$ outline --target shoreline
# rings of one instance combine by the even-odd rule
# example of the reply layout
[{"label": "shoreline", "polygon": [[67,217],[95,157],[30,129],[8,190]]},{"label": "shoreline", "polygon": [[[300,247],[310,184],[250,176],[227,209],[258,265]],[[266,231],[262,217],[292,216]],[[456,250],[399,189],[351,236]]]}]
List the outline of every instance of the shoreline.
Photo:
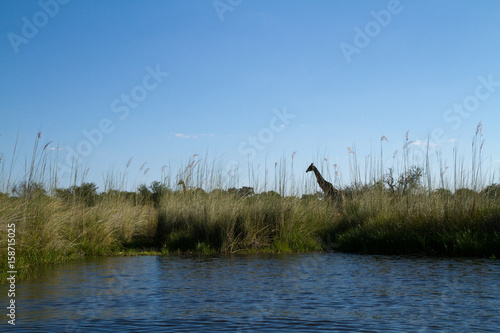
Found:
[{"label": "shoreline", "polygon": [[[122,256],[188,254],[315,253],[334,251],[343,253],[448,257],[498,258],[500,254],[500,197],[469,193],[461,197],[440,193],[395,195],[376,188],[370,188],[348,196],[344,208],[315,197],[298,198],[275,195],[261,195],[245,196],[218,191],[212,194],[196,191],[189,193],[170,192],[160,197],[158,202],[136,202],[127,197],[106,195],[96,198],[90,203],[80,199],[60,199],[43,195],[26,198],[0,198],[0,214],[3,230],[10,224],[16,224],[15,265],[18,281],[36,276],[37,267],[101,256]],[[9,270],[6,260],[2,260],[2,281]],[[2,231],[1,244],[7,244],[7,233]],[[3,256],[7,258],[7,249],[2,247]]]}]

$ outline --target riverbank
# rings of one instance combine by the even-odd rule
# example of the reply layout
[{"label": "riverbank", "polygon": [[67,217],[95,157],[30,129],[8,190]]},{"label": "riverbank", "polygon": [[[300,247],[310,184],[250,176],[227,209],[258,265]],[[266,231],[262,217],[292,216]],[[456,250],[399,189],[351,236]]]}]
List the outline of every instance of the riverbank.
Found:
[{"label": "riverbank", "polygon": [[479,193],[469,190],[452,194],[448,191],[392,193],[381,187],[373,186],[349,192],[344,205],[340,206],[314,196],[296,197],[283,197],[273,192],[253,195],[217,190],[207,193],[201,191],[167,192],[153,201],[142,201],[117,193],[102,195],[91,202],[77,198],[63,199],[42,194],[19,198],[0,196],[0,208],[2,256],[1,272],[3,281],[8,270],[9,254],[7,250],[8,226],[15,224],[15,265],[20,280],[34,275],[37,266],[49,263],[57,263],[89,257],[108,255],[163,254],[192,252],[201,253],[229,253],[268,252],[289,253],[337,250],[346,252],[448,256],[464,256],[494,258],[500,257],[500,199],[498,187]]},{"label": "riverbank", "polygon": [[496,257],[500,255],[500,199],[495,193],[486,191],[480,194],[472,191],[458,191],[454,195],[445,191],[437,191],[430,193],[391,193],[380,187],[375,186],[350,192],[345,204],[341,207],[326,200],[320,200],[314,196],[303,199],[266,194],[245,198],[223,195],[194,194],[190,196],[163,201],[159,209],[156,242],[166,251],[211,251],[228,253],[242,251],[302,252],[335,250],[348,252],[458,256]]}]

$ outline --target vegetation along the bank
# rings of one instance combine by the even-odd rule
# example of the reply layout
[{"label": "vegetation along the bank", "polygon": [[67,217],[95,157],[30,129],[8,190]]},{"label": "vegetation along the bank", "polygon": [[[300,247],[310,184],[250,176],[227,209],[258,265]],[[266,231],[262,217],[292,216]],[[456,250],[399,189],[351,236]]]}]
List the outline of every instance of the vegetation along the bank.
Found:
[{"label": "vegetation along the bank", "polygon": [[433,188],[425,185],[425,168],[418,166],[408,167],[396,177],[391,168],[379,178],[367,183],[357,183],[343,189],[345,199],[342,204],[323,198],[321,194],[285,195],[279,191],[263,191],[255,193],[252,187],[204,190],[182,183],[174,189],[165,182],[155,181],[148,186],[142,185],[134,192],[111,189],[99,193],[95,184],[85,182],[65,189],[53,187],[49,189],[35,177],[39,163],[32,163],[35,170],[29,169],[25,179],[10,187],[4,186],[4,193],[0,194],[0,231],[2,281],[7,271],[7,243],[8,225],[15,224],[16,266],[20,279],[33,275],[41,264],[56,263],[89,256],[148,253],[171,253],[186,252],[209,253],[335,251],[368,253],[470,256],[493,258],[500,256],[500,185],[491,184],[478,190],[463,188],[452,191],[444,188]]}]

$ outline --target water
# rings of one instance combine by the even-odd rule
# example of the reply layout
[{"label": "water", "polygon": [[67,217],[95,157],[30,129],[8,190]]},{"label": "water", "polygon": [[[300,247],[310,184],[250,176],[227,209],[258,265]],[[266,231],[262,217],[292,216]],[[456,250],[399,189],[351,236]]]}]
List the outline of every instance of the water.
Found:
[{"label": "water", "polygon": [[366,332],[415,331],[498,331],[500,327],[500,264],[499,260],[421,258],[381,256],[366,256],[332,253],[326,254],[206,256],[167,256],[113,257],[52,267],[36,280],[18,283],[16,332],[119,332],[246,331],[317,331],[321,330]]}]

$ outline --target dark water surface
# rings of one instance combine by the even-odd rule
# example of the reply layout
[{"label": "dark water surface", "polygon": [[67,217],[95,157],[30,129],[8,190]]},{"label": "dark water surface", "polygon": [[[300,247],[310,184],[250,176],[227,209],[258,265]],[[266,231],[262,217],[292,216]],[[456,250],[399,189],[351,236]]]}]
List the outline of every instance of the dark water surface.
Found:
[{"label": "dark water surface", "polygon": [[18,283],[16,296],[17,316],[15,332],[159,332],[202,331],[206,332],[227,331],[347,331],[368,332],[413,331],[417,332],[436,331],[500,331],[500,262],[496,260],[423,258],[380,256],[365,256],[335,253],[325,254],[203,256],[168,256],[112,257],[52,267],[36,280]]}]

